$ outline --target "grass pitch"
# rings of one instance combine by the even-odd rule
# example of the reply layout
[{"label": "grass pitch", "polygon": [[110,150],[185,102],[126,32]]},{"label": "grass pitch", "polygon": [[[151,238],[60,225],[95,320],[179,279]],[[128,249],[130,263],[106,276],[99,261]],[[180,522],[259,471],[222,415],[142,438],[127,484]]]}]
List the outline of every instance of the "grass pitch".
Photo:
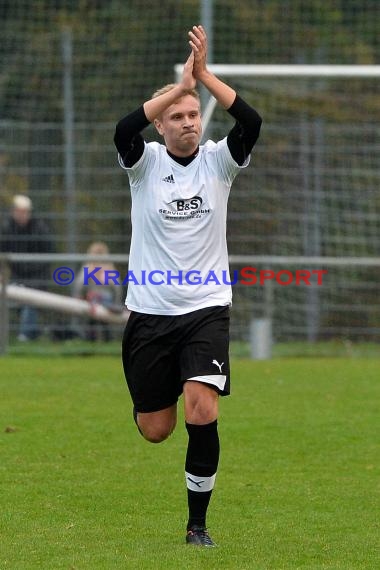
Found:
[{"label": "grass pitch", "polygon": [[187,517],[186,496],[183,472],[186,440],[182,413],[175,434],[163,444],[153,445],[142,440],[131,418],[131,406],[118,357],[19,357],[13,356],[0,359],[0,568],[15,570],[116,570],[120,569],[217,570],[380,569],[379,540],[379,359],[277,359],[266,362],[233,360],[233,396],[221,400],[220,431],[222,456],[208,520],[211,535],[221,547],[208,550],[184,545],[184,531]]}]

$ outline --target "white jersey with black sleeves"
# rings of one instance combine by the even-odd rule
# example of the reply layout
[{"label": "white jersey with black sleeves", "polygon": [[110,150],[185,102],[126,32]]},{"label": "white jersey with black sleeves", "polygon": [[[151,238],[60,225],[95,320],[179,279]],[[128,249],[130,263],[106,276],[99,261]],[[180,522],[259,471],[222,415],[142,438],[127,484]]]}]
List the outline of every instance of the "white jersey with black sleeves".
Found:
[{"label": "white jersey with black sleeves", "polygon": [[240,167],[231,156],[226,138],[216,143],[209,141],[199,147],[198,155],[186,166],[181,165],[169,156],[165,146],[156,142],[145,143],[144,152],[138,162],[131,167],[125,167],[119,155],[119,164],[128,172],[132,201],[131,219],[132,223],[132,236],[128,272],[125,280],[128,286],[126,301],[128,309],[142,313],[160,315],[180,315],[211,306],[231,305],[232,293],[229,271],[226,232],[227,203],[232,182],[240,169],[248,165],[249,159]]}]

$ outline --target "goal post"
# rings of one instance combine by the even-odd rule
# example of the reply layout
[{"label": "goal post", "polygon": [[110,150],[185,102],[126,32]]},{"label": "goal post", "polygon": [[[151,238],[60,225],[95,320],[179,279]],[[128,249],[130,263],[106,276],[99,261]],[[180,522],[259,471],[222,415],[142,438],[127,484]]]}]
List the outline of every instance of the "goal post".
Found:
[{"label": "goal post", "polygon": [[[219,77],[226,80],[244,99],[255,107],[263,118],[261,135],[252,155],[252,167],[243,170],[234,183],[230,198],[228,225],[229,250],[233,267],[242,267],[236,260],[248,260],[252,255],[257,268],[284,270],[296,267],[306,269],[328,269],[328,275],[322,287],[284,287],[275,283],[270,298],[275,306],[264,309],[266,296],[263,287],[235,288],[234,295],[232,337],[248,339],[251,315],[261,318],[265,312],[272,315],[275,341],[338,339],[378,341],[380,337],[380,302],[378,292],[380,245],[380,170],[379,166],[380,114],[379,84],[380,65],[257,65],[209,64],[209,69]],[[231,119],[217,104],[214,97],[210,97],[204,106],[202,117],[203,129],[211,138],[218,140],[227,134]],[[174,69],[176,81],[180,80],[183,65],[177,64]]]},{"label": "goal post", "polygon": [[[308,64],[214,64],[208,64],[208,69],[216,75],[227,78],[250,77],[289,78],[321,78],[325,77],[336,78],[380,78],[380,65],[353,65],[348,64],[344,65]],[[208,102],[203,112],[203,129],[206,130],[210,121],[217,102],[213,96],[209,96]],[[179,82],[183,69],[183,64],[175,64],[174,68],[175,82]]]},{"label": "goal post", "polygon": [[[356,65],[348,64],[344,65],[326,64],[208,64],[208,69],[213,73],[227,77],[250,76],[274,76],[281,77],[312,76],[317,77],[321,76],[340,77],[349,77],[353,76],[368,77],[379,77],[380,73],[380,65]],[[183,64],[176,64],[174,69],[177,81],[180,77],[183,69]]]}]

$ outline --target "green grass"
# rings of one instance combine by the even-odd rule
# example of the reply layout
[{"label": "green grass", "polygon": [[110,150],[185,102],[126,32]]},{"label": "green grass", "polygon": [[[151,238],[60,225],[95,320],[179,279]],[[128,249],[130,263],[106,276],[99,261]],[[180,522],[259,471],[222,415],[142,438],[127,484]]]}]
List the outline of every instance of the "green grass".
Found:
[{"label": "green grass", "polygon": [[[330,341],[307,342],[298,341],[275,343],[272,350],[272,358],[295,357],[317,357],[368,358],[380,358],[380,347],[378,342],[353,342],[347,339],[335,339]],[[39,355],[50,356],[72,356],[109,355],[118,356],[120,352],[120,345],[121,331],[120,338],[107,343],[101,342],[91,342],[78,339],[55,342],[45,337],[26,343],[21,343],[12,337],[8,351],[11,356],[35,356]],[[238,341],[232,341],[230,351],[233,358],[250,358],[250,346],[248,342]]]},{"label": "green grass", "polygon": [[211,533],[220,548],[211,550],[188,547],[184,543],[186,508],[183,469],[186,440],[182,414],[175,434],[162,445],[150,445],[139,436],[132,421],[130,400],[123,380],[119,357],[22,357],[10,356],[0,359],[0,570],[105,570],[132,569],[199,570],[380,569],[379,540],[379,361],[375,359],[280,359],[265,362],[233,361],[233,397],[221,400],[220,429],[222,456],[208,521]]}]

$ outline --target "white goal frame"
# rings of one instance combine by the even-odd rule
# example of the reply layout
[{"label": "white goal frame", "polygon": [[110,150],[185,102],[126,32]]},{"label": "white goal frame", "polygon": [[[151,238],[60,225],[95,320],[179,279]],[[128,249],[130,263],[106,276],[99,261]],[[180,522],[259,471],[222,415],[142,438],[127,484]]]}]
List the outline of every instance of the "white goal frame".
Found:
[{"label": "white goal frame", "polygon": [[[208,64],[208,69],[216,75],[223,77],[321,77],[343,78],[352,77],[380,78],[380,65],[353,65],[347,64],[343,65],[309,64],[280,64],[274,65],[268,64]],[[211,119],[217,103],[216,99],[211,95],[203,111],[202,118],[203,131],[205,132]],[[183,68],[183,64],[176,64],[174,67],[175,81],[178,83],[182,75]]]}]

